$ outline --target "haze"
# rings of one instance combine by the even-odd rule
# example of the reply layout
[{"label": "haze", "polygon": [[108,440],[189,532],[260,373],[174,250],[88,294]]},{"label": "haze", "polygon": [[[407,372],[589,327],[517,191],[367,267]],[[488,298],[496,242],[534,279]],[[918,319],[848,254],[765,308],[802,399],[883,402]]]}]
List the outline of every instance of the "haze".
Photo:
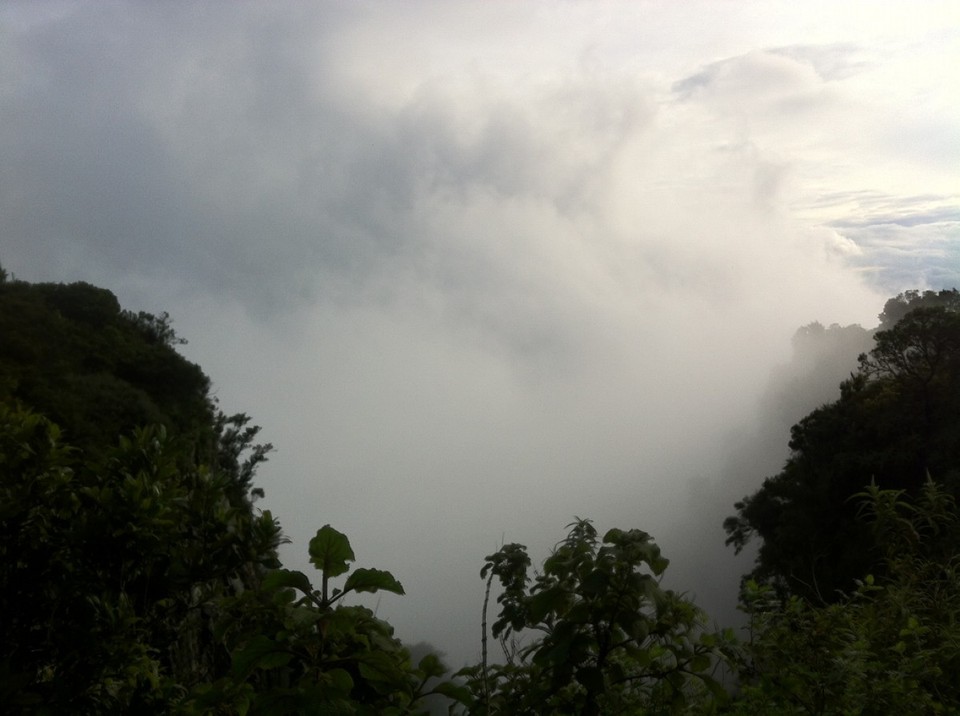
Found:
[{"label": "haze", "polygon": [[750,564],[723,547],[722,518],[786,458],[787,429],[855,367],[856,346],[820,361],[792,360],[791,336],[809,322],[873,325],[885,299],[907,289],[960,285],[960,87],[950,77],[960,62],[960,10],[955,3],[494,2],[216,3],[7,2],[0,5],[0,261],[20,279],[88,282],[114,290],[126,309],[170,312],[188,357],[212,377],[223,409],[250,413],[277,450],[257,480],[293,544],[282,553],[288,566],[307,570],[306,542],[325,522],[350,535],[360,565],[390,569],[408,592],[373,604],[407,642],[430,641],[456,664],[479,657],[482,559],[505,542],[522,542],[541,560],[575,516],[652,533],[671,561],[667,582],[690,591],[717,620],[732,620],[738,579]]}]

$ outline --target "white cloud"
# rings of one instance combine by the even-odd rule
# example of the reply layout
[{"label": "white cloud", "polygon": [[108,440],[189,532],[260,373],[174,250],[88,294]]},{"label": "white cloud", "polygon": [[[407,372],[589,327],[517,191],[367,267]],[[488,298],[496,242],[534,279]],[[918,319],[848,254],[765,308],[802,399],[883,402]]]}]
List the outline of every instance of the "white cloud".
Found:
[{"label": "white cloud", "polygon": [[[302,551],[312,531],[328,520],[349,533],[361,561],[396,571],[412,596],[381,607],[412,638],[444,642],[455,658],[471,657],[477,624],[480,561],[504,539],[528,542],[541,555],[575,514],[653,532],[687,583],[695,586],[702,543],[723,541],[716,520],[744,488],[716,484],[725,460],[752,430],[770,368],[787,357],[792,331],[809,321],[871,323],[888,293],[957,275],[956,193],[937,149],[950,146],[949,119],[958,113],[957,95],[908,74],[914,60],[923,71],[955,53],[947,44],[915,44],[936,30],[929,17],[894,44],[904,12],[854,25],[846,7],[818,13],[767,4],[474,4],[424,3],[272,6],[90,5],[56,18],[15,21],[0,45],[19,70],[0,75],[0,219],[4,266],[27,279],[89,280],[115,289],[129,308],[171,311],[189,353],[214,379],[226,408],[249,411],[280,450],[262,472],[268,498]],[[738,569],[725,569],[732,594]]]}]

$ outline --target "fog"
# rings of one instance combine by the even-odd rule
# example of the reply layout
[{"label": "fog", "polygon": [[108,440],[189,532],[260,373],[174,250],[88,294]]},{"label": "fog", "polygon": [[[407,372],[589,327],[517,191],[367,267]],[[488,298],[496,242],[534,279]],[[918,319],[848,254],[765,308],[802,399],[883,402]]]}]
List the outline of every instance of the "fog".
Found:
[{"label": "fog", "polygon": [[785,5],[530,3],[209,4],[11,3],[0,8],[0,253],[4,267],[26,280],[86,281],[109,288],[132,310],[170,311],[187,356],[210,374],[223,409],[248,412],[277,449],[257,478],[291,542],[282,554],[288,566],[309,571],[306,542],[326,522],[349,534],[360,565],[390,569],[408,593],[370,602],[406,641],[431,641],[456,664],[479,657],[482,558],[507,541],[527,544],[536,563],[576,517],[652,533],[671,562],[667,582],[687,591],[720,622],[733,620],[737,583],[750,564],[723,547],[722,521],[737,500],[782,466],[790,424],[825,400],[855,365],[861,334],[795,332],[814,321],[872,328],[886,298],[905,289],[958,285],[960,208],[955,179],[960,98],[929,71],[957,65],[957,15],[946,3],[924,18],[900,3],[879,14],[855,3],[806,15]]}]

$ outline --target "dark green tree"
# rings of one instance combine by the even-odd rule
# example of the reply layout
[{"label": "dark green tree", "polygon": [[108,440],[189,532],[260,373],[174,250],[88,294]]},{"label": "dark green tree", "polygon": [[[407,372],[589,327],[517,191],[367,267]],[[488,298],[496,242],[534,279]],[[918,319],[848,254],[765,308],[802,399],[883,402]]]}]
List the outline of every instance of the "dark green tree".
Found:
[{"label": "dark green tree", "polygon": [[445,671],[437,658],[426,654],[415,667],[388,625],[364,607],[342,604],[348,593],[403,590],[389,572],[355,569],[338,590],[330,580],[345,574],[353,557],[347,537],[326,526],[310,544],[311,558],[322,574],[322,586],[315,591],[305,575],[280,569],[276,548],[284,539],[272,514],[254,509],[256,471],[272,447],[255,443],[260,431],[246,415],[223,415],[209,396],[210,379],[175,351],[180,343],[168,315],[124,312],[110,292],[92,286],[1,282],[0,287],[0,700],[6,713],[92,714],[247,713],[414,713],[426,695],[458,695],[457,687],[438,680]]},{"label": "dark green tree", "polygon": [[118,436],[148,424],[164,424],[170,436],[185,442],[185,454],[192,462],[212,464],[219,444],[214,425],[216,406],[209,396],[210,381],[200,368],[176,353],[178,341],[165,313],[160,318],[123,311],[112,292],[86,284],[33,284],[19,281],[0,283],[0,399],[15,400],[45,415],[63,429],[67,440],[90,456],[112,448]]},{"label": "dark green tree", "polygon": [[960,291],[955,288],[936,291],[928,290],[924,291],[914,290],[906,291],[887,301],[882,312],[879,316],[881,330],[892,328],[908,313],[917,308],[943,308],[950,312],[960,312]]},{"label": "dark green tree", "polygon": [[874,484],[858,497],[862,518],[883,548],[884,578],[864,577],[852,590],[830,605],[816,604],[795,595],[783,602],[769,588],[751,582],[744,591],[744,608],[750,616],[750,638],[740,653],[741,692],[730,713],[742,714],[931,714],[960,712],[960,579],[960,559],[955,551],[960,537],[960,519],[955,500],[933,481],[928,481],[913,501],[902,490],[881,490]]},{"label": "dark green tree", "polygon": [[246,504],[232,504],[226,494],[232,478],[200,466],[185,471],[175,447],[162,428],[139,429],[91,462],[80,450],[61,442],[59,428],[41,415],[0,403],[0,615],[0,683],[8,709],[52,713],[167,713],[192,686],[225,669],[230,659],[215,637],[212,620],[224,599],[258,584],[266,570],[277,567],[276,549],[282,537],[269,511],[258,515]]},{"label": "dark green tree", "polygon": [[[447,671],[436,656],[426,653],[415,666],[390,626],[366,607],[346,604],[348,595],[383,591],[403,595],[402,585],[387,571],[365,568],[349,569],[355,555],[346,536],[326,524],[309,543],[310,560],[322,575],[317,589],[303,572],[280,569],[269,572],[258,590],[241,593],[225,604],[218,631],[232,652],[232,671],[222,679],[197,689],[185,706],[188,712],[207,713],[213,708],[223,711],[271,715],[278,714],[348,714],[391,715],[422,713],[424,699],[432,695],[466,698],[466,690],[446,681],[436,682]],[[346,576],[341,587],[333,587],[335,579]]]},{"label": "dark green tree", "polygon": [[697,607],[681,596],[660,586],[660,578],[668,563],[648,534],[639,530],[610,530],[601,539],[590,521],[578,520],[544,563],[540,573],[531,578],[528,573],[530,562],[524,547],[511,543],[487,558],[481,576],[499,579],[501,612],[491,631],[502,642],[507,659],[505,664],[483,664],[463,671],[474,694],[470,714],[570,714],[691,712],[725,694],[711,675],[717,667],[722,645],[733,638],[709,633],[704,628],[704,616]]},{"label": "dark green tree", "polygon": [[[724,521],[729,543],[739,550],[754,536],[761,539],[756,566],[750,576],[761,583],[772,583],[782,592],[828,602],[853,588],[854,580],[881,567],[882,549],[868,529],[855,519],[856,502],[851,498],[873,479],[882,489],[903,489],[915,496],[929,473],[955,494],[960,482],[960,311],[948,301],[955,293],[945,292],[934,297],[946,305],[922,305],[904,313],[896,325],[876,333],[874,350],[860,357],[858,372],[842,383],[839,399],[812,412],[791,430],[791,456],[780,474],[766,479],[759,490],[736,504],[737,514]],[[902,299],[886,304],[889,315],[899,315]],[[914,296],[914,300],[926,304],[932,299]]]}]

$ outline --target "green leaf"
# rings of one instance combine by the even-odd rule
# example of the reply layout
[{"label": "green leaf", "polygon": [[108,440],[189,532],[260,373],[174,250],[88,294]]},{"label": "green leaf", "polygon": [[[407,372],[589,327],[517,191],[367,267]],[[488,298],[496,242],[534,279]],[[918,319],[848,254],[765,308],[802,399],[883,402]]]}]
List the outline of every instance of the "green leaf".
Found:
[{"label": "green leaf", "polygon": [[692,658],[689,669],[694,672],[701,672],[706,671],[712,667],[712,660],[708,654],[697,654]]},{"label": "green leaf", "polygon": [[337,693],[348,697],[354,686],[354,682],[349,672],[343,669],[337,668],[325,673],[325,677],[329,680],[330,684]]},{"label": "green leaf", "polygon": [[600,568],[596,568],[587,575],[582,581],[581,592],[586,596],[596,596],[604,594],[609,588],[610,576],[607,572]]},{"label": "green leaf", "polygon": [[241,650],[233,654],[233,670],[236,677],[243,680],[256,668],[270,669],[286,665],[292,659],[292,654],[284,650],[282,646],[265,636],[257,635]]},{"label": "green leaf", "polygon": [[717,702],[721,704],[725,703],[730,696],[727,691],[721,683],[709,676],[705,675],[700,675],[700,679]]},{"label": "green leaf", "polygon": [[358,568],[348,577],[344,586],[344,591],[367,592],[373,593],[382,590],[401,595],[405,593],[401,584],[390,572],[374,569]]},{"label": "green leaf", "polygon": [[309,543],[310,562],[328,577],[335,577],[346,573],[349,568],[347,563],[354,561],[355,557],[347,537],[327,524],[318,530],[316,535]]},{"label": "green leaf", "polygon": [[612,528],[607,531],[603,537],[603,543],[612,544],[623,542],[626,533],[620,528]]},{"label": "green leaf", "polygon": [[292,570],[280,569],[271,571],[264,579],[263,584],[264,588],[268,590],[276,590],[286,588],[295,588],[307,594],[312,593],[313,589],[311,584],[307,576],[301,572]]},{"label": "green leaf", "polygon": [[391,656],[384,652],[374,651],[361,654],[358,659],[359,670],[362,677],[380,690],[377,685],[387,685],[391,688],[402,688],[405,684],[405,673]]},{"label": "green leaf", "polygon": [[442,676],[447,670],[437,655],[432,653],[428,653],[418,662],[418,668],[423,674],[425,678],[438,677]]},{"label": "green leaf", "polygon": [[293,654],[287,651],[272,651],[263,655],[256,664],[256,668],[266,670],[281,667],[286,665],[293,659]]},{"label": "green leaf", "polygon": [[470,707],[474,702],[470,689],[452,682],[446,681],[435,685],[430,692],[442,695],[456,702]]},{"label": "green leaf", "polygon": [[312,605],[295,607],[288,610],[285,623],[288,627],[300,630],[308,629],[325,617],[325,613],[317,609]]},{"label": "green leaf", "polygon": [[564,605],[566,598],[566,594],[561,587],[556,586],[547,589],[536,594],[530,599],[529,606],[529,614],[531,622],[535,624],[540,622],[545,619],[547,615],[560,610]]}]

